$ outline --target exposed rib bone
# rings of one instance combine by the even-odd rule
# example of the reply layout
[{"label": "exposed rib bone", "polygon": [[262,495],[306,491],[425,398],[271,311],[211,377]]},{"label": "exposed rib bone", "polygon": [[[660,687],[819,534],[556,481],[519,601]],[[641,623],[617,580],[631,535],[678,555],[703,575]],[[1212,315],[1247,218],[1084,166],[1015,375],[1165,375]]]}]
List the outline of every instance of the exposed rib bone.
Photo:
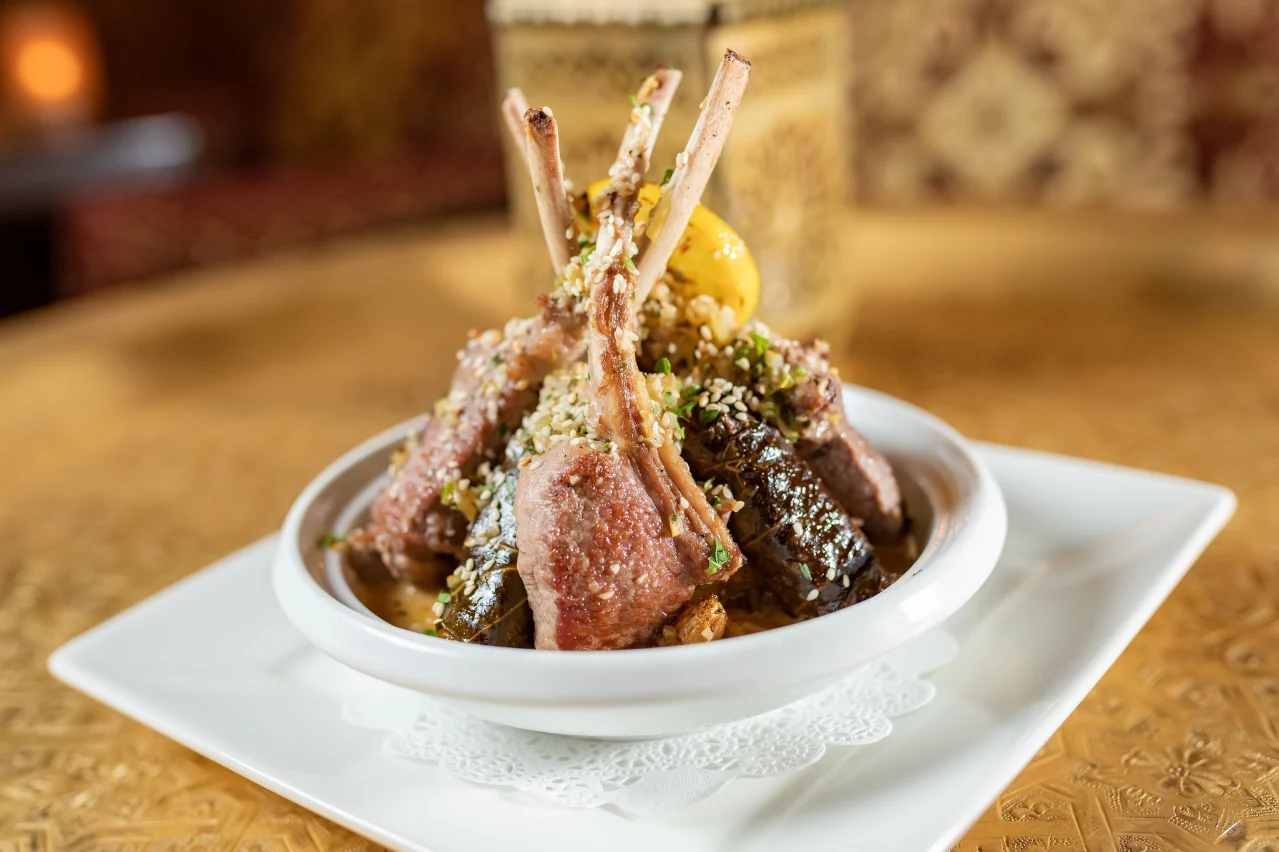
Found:
[{"label": "exposed rib bone", "polygon": [[637,186],[648,170],[652,152],[672,99],[682,79],[682,72],[674,69],[660,68],[644,80],[634,98],[634,103],[615,163],[609,172],[610,186],[604,192],[617,190],[614,184],[618,184],[628,191]]},{"label": "exposed rib bone", "polygon": [[573,213],[567,197],[560,154],[557,123],[549,109],[544,107],[540,109],[530,109],[524,115],[525,130],[528,142],[527,153],[539,215],[556,275],[562,274],[576,243],[569,237],[573,222]]},{"label": "exposed rib bone", "polygon": [[677,160],[671,179],[666,185],[661,199],[650,217],[648,229],[641,244],[635,297],[637,305],[641,305],[653,286],[662,275],[705,189],[725,143],[735,112],[747,84],[750,68],[748,60],[729,49],[722,60],[705,100],[705,105],[684,151]]},{"label": "exposed rib bone", "polygon": [[527,141],[524,129],[523,117],[529,108],[526,98],[519,88],[511,88],[507,92],[501,106],[501,114],[509,132],[516,150],[523,161],[527,165],[528,158],[527,149]]}]

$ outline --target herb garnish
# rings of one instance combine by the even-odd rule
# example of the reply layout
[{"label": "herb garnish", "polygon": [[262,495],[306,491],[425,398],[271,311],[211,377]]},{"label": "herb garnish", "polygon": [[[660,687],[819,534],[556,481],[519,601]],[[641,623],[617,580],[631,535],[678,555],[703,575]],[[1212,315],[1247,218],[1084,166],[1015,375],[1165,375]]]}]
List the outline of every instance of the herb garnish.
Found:
[{"label": "herb garnish", "polygon": [[751,336],[754,347],[754,351],[757,357],[762,357],[766,351],[770,348],[771,341],[766,337],[756,332],[751,332]]},{"label": "herb garnish", "polygon": [[623,268],[631,272],[637,272],[636,267],[633,261],[630,257],[626,257],[623,262]]},{"label": "herb garnish", "polygon": [[667,357],[662,357],[657,362],[655,368],[658,373],[663,374],[671,374],[671,364]]},{"label": "herb garnish", "polygon": [[422,631],[424,635],[432,637],[437,637],[437,634],[435,630],[431,628],[427,628]]},{"label": "herb garnish", "polygon": [[345,537],[331,532],[321,537],[318,541],[318,546],[322,548],[331,549],[345,543]]},{"label": "herb garnish", "polygon": [[446,591],[440,591],[437,597],[437,601],[440,603],[445,604],[449,603],[451,600],[451,595]]},{"label": "herb garnish", "polygon": [[729,560],[729,553],[717,537],[713,542],[712,551],[708,563],[707,573],[712,575],[718,572],[723,565]]},{"label": "herb garnish", "polygon": [[659,185],[660,186],[665,186],[671,179],[674,173],[674,169],[666,169],[663,177]]},{"label": "herb garnish", "polygon": [[799,567],[800,572],[806,580],[811,582],[812,576],[809,568],[806,563],[802,563]]},{"label": "herb garnish", "polygon": [[717,409],[702,408],[699,412],[699,419],[702,424],[708,424],[713,422],[718,418],[720,411]]}]

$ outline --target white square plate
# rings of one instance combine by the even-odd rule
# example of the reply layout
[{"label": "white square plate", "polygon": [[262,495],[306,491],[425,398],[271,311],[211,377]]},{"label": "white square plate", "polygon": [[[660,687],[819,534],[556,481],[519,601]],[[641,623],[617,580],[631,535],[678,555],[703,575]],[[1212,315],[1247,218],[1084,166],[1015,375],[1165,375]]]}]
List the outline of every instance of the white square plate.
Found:
[{"label": "white square plate", "polygon": [[59,679],[289,799],[395,849],[440,852],[518,848],[532,852],[606,848],[613,852],[823,849],[924,850],[948,850],[1007,785],[1100,678],[1233,512],[1234,495],[1218,486],[1022,450],[985,445],[980,450],[1004,490],[1009,512],[1009,540],[996,571],[977,596],[943,626],[961,646],[956,660],[932,677],[938,696],[920,712],[899,720],[891,738],[863,749],[833,752],[809,769],[783,778],[740,780],[699,805],[664,820],[638,820],[607,810],[569,811],[543,806],[508,790],[469,785],[430,766],[394,757],[381,748],[382,734],[344,722],[341,702],[367,681],[314,650],[282,616],[271,590],[270,567],[275,537],[264,539],[162,592],[67,644],[52,656],[49,667]]}]

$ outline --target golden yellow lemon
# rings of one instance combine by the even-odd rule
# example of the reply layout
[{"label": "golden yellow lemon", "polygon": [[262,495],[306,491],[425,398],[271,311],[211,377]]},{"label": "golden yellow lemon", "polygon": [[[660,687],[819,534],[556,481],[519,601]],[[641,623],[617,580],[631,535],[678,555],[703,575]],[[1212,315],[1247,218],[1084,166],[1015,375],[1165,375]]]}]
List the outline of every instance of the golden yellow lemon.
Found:
[{"label": "golden yellow lemon", "polygon": [[[760,292],[759,272],[747,247],[741,237],[715,213],[700,205],[694,211],[668,263],[667,269],[685,293],[696,295],[706,294],[732,309],[738,322],[744,323],[751,317],[758,305]],[[640,209],[636,217],[637,224],[646,223],[660,197],[660,187],[648,183],[639,190]],[[588,197],[594,197],[606,188],[608,180],[601,180],[588,187]]]}]

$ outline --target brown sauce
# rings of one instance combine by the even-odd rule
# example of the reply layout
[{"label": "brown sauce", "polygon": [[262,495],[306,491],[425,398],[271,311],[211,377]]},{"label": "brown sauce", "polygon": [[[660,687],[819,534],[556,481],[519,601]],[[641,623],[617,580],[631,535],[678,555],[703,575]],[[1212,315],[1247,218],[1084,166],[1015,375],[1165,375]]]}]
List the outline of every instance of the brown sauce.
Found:
[{"label": "brown sauce", "polygon": [[435,619],[433,609],[443,585],[423,586],[391,580],[367,582],[353,571],[347,570],[347,580],[356,597],[362,602],[379,618],[395,626],[416,632],[422,632],[431,627]]},{"label": "brown sauce", "polygon": [[[369,582],[363,579],[354,571],[347,569],[347,579],[356,596],[379,618],[395,626],[418,632],[428,629],[435,619],[433,609],[443,585],[420,586],[388,579]],[[753,606],[725,601],[729,619],[724,638],[743,636],[795,623],[800,620],[788,615],[776,602],[766,596]],[[875,545],[875,551],[885,576],[885,586],[895,582],[914,562],[918,554],[918,545],[909,534],[899,545]]]}]

